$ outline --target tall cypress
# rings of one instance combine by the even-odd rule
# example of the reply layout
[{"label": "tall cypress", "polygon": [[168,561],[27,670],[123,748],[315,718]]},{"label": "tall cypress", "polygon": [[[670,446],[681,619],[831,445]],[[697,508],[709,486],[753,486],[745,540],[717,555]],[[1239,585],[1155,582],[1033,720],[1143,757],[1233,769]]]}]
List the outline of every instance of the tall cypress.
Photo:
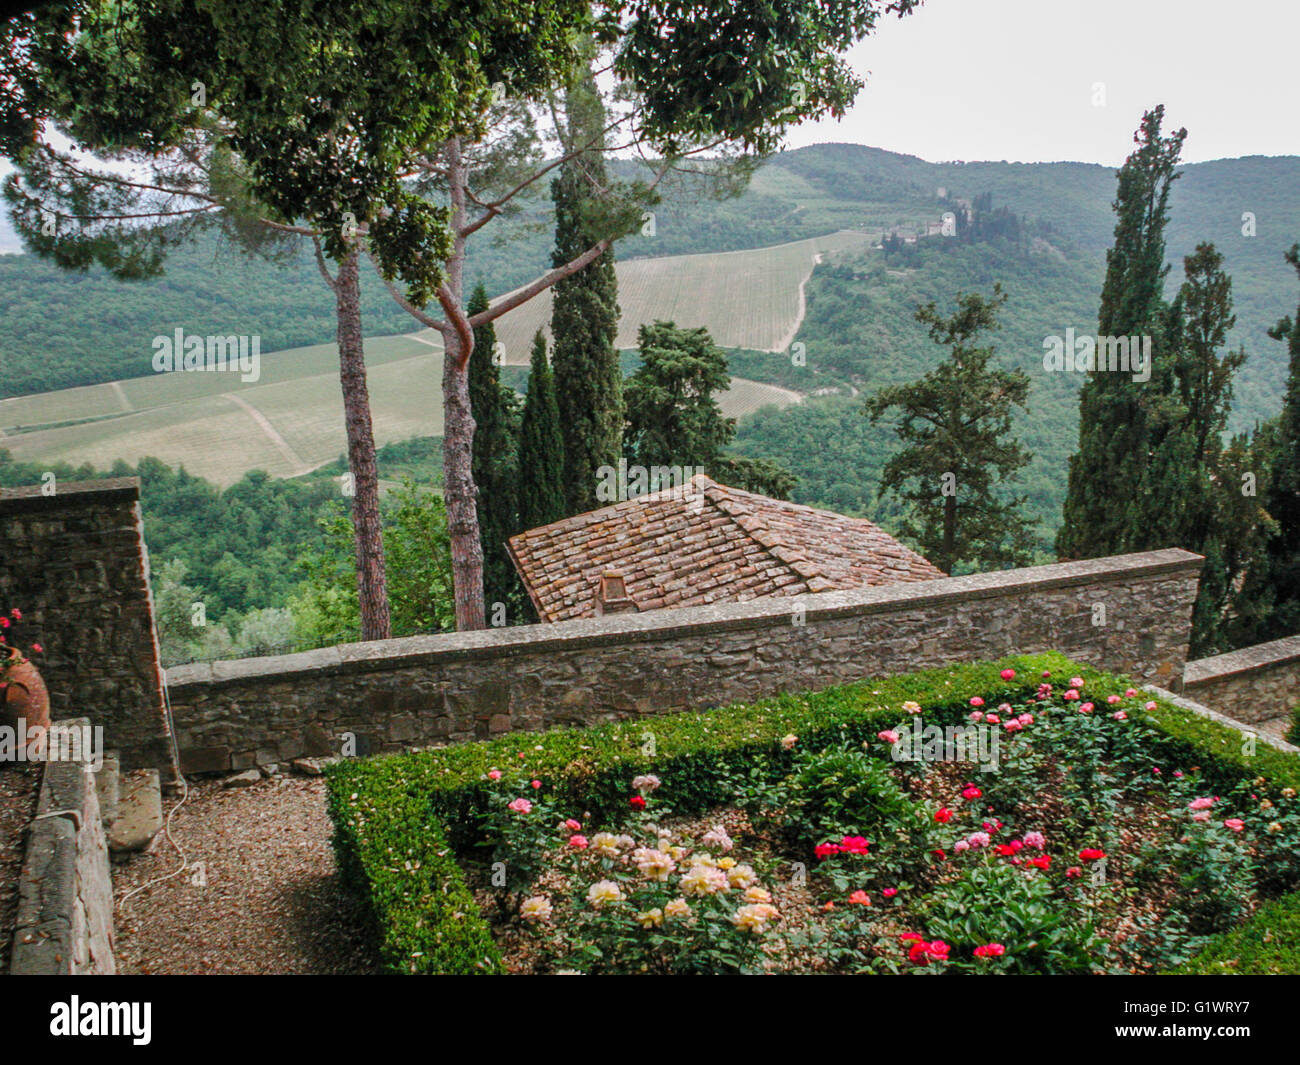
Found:
[{"label": "tall cypress", "polygon": [[[565,460],[564,484],[566,508],[571,514],[596,509],[597,470],[602,466],[617,466],[622,448],[623,409],[622,376],[615,342],[618,326],[617,282],[612,249],[608,249],[583,269],[557,282],[554,288],[552,322],[554,380],[564,442]],[[580,152],[562,164],[552,188],[556,220],[556,241],[552,263],[557,267],[566,264],[610,235],[602,224],[595,191],[608,185],[604,154],[605,110],[592,75],[587,71],[566,92],[567,126],[564,135],[566,149]]]},{"label": "tall cypress", "polygon": [[[1283,317],[1268,334],[1288,345],[1289,373],[1282,411],[1265,433],[1271,454],[1271,473],[1262,499],[1273,524],[1261,558],[1245,585],[1244,597],[1253,601],[1249,611],[1239,605],[1239,612],[1255,614],[1245,635],[1253,641],[1273,639],[1300,633],[1300,308],[1294,317]],[[1286,254],[1287,261],[1300,276],[1300,244],[1293,245]]]},{"label": "tall cypress", "polygon": [[[506,540],[519,530],[517,508],[515,430],[507,391],[500,382],[494,325],[489,323],[474,329],[474,348],[469,361],[468,384],[472,414],[475,422],[472,455],[472,474],[477,490],[477,503],[484,564],[484,595],[489,624],[494,621],[494,604],[505,603],[509,617],[518,599],[518,579],[506,549]],[[470,317],[488,308],[489,302],[484,285],[478,284],[466,306]]]},{"label": "tall cypress", "polygon": [[1145,549],[1161,531],[1137,516],[1144,484],[1149,484],[1148,461],[1159,426],[1152,423],[1159,396],[1167,395],[1173,386],[1163,290],[1168,268],[1164,263],[1168,200],[1186,130],[1162,137],[1163,105],[1146,113],[1135,139],[1137,147],[1119,171],[1114,246],[1107,252],[1107,269],[1099,308],[1098,337],[1151,337],[1153,370],[1149,382],[1135,382],[1130,374],[1103,370],[1091,373],[1080,393],[1079,451],[1071,458],[1062,527],[1055,543],[1060,556],[1082,558]]},{"label": "tall cypress", "polygon": [[566,516],[564,484],[564,443],[553,377],[548,360],[546,340],[539,330],[533,341],[530,363],[530,370],[519,435],[519,480],[518,505],[519,523],[522,529],[531,529],[559,520]]}]

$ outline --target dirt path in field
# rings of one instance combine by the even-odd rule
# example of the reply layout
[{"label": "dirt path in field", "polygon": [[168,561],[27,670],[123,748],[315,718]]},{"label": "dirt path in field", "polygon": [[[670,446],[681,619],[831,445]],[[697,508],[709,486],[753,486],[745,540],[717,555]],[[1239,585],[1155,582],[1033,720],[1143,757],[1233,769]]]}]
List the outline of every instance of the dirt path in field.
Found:
[{"label": "dirt path in field", "polygon": [[133,413],[135,409],[126,394],[120,382],[113,381],[108,383],[122,405],[123,411],[127,413]]},{"label": "dirt path in field", "polygon": [[310,465],[303,460],[280,434],[262,412],[241,397],[233,393],[223,393],[223,397],[243,409],[256,423],[266,436],[291,465],[296,476],[309,471]]}]

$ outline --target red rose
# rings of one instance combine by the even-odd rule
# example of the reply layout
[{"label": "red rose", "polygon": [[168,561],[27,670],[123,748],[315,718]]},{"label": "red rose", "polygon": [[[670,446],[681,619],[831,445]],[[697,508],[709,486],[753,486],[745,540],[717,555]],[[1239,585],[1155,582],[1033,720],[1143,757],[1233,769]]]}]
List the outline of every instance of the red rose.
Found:
[{"label": "red rose", "polygon": [[645,808],[647,804],[645,798],[639,796],[633,796],[629,801],[632,808],[640,810]]},{"label": "red rose", "polygon": [[1079,856],[1082,860],[1089,861],[1103,860],[1106,856],[1102,850],[1094,848],[1087,848],[1079,851]]},{"label": "red rose", "polygon": [[934,820],[938,823],[948,823],[952,818],[953,814],[951,810],[945,807],[938,810],[934,815]]},{"label": "red rose", "polygon": [[1050,855],[1043,854],[1031,859],[1030,863],[1040,869],[1046,870],[1050,867],[1051,859]]},{"label": "red rose", "polygon": [[838,845],[828,842],[817,845],[814,850],[815,855],[822,860],[841,852],[842,848]]}]

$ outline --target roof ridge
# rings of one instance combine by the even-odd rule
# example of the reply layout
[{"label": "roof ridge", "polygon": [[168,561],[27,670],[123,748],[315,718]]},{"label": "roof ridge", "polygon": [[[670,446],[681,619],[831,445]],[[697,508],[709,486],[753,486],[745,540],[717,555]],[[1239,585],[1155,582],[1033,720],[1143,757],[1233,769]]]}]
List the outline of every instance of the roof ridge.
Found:
[{"label": "roof ridge", "polygon": [[770,498],[747,493],[713,481],[705,490],[706,497],[752,540],[760,545],[770,556],[807,582],[820,582],[828,580],[825,573],[807,558],[802,547],[788,542],[762,518],[759,509],[735,498],[731,493],[735,491],[762,501]]}]

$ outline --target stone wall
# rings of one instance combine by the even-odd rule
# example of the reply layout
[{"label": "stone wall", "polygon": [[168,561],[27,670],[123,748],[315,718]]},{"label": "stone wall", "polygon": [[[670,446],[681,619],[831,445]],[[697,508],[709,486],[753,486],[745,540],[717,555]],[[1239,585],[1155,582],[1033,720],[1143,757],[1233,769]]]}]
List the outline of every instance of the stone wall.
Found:
[{"label": "stone wall", "polygon": [[17,641],[23,648],[39,642],[45,651],[35,659],[50,692],[52,719],[69,714],[74,707],[104,726],[108,745],[120,752],[123,768],[167,766],[171,758],[148,577],[148,564],[139,509],[139,479],[124,478],[55,486],[55,494],[45,495],[41,486],[0,490],[0,608],[19,607],[25,615]]},{"label": "stone wall", "polygon": [[482,631],[344,645],[295,655],[180,666],[168,672],[173,718],[185,772],[222,771],[310,755],[338,754],[343,733],[357,737],[357,754],[481,738],[518,729],[534,730],[725,705],[785,691],[813,690],[869,676],[1026,652],[1057,650],[1086,663],[1175,689],[1180,687],[1201,558],[1181,550],[1170,550],[873,588]]},{"label": "stone wall", "polygon": [[1185,692],[1192,698],[1240,721],[1258,723],[1288,714],[1300,704],[1300,636],[1295,636],[1188,663],[1185,674]]},{"label": "stone wall", "polygon": [[[115,973],[112,887],[106,838],[101,819],[95,776],[81,761],[49,761],[44,769],[35,818],[29,830],[19,886],[19,900],[10,964],[10,973],[25,975],[108,974]],[[88,718],[59,722],[68,727],[89,728]]]}]

